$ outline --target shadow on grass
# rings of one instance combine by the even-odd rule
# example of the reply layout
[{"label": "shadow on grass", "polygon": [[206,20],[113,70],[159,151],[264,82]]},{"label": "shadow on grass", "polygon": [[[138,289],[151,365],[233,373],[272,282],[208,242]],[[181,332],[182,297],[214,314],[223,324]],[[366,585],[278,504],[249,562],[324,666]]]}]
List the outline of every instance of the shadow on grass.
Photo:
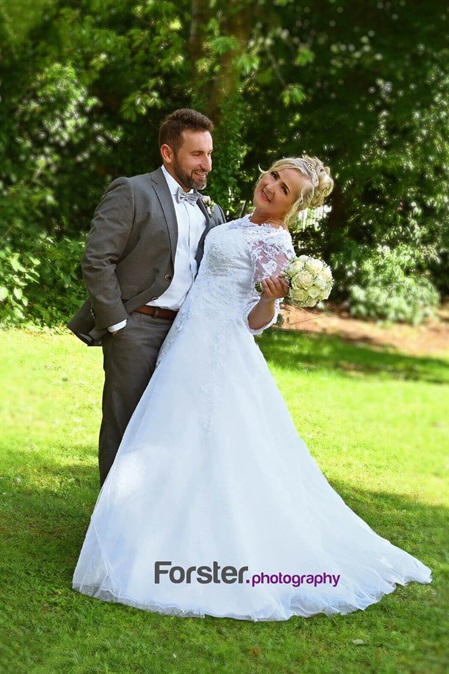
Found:
[{"label": "shadow on grass", "polygon": [[[446,632],[440,638],[434,622],[445,614],[447,602],[447,559],[444,552],[447,538],[448,509],[416,502],[407,497],[353,488],[349,483],[339,482],[332,485],[355,511],[381,535],[423,561],[434,571],[434,581],[429,587],[413,583],[410,587],[401,588],[365,612],[327,617],[321,614],[310,620],[296,619],[278,623],[266,622],[257,623],[207,617],[203,620],[187,619],[144,612],[123,605],[103,602],[79,595],[71,589],[71,580],[98,491],[97,466],[67,465],[46,461],[45,467],[23,473],[22,482],[2,481],[6,494],[2,523],[4,547],[0,560],[7,583],[4,588],[5,614],[9,663],[15,662],[19,652],[24,664],[9,671],[21,674],[67,671],[80,673],[172,671],[187,674],[216,671],[259,673],[281,671],[280,663],[289,663],[282,671],[307,671],[308,658],[328,661],[327,644],[338,643],[337,650],[328,655],[338,671],[371,672],[369,665],[359,664],[360,654],[350,654],[354,637],[371,638],[373,645],[366,658],[373,658],[381,650],[396,661],[404,656],[403,650],[397,654],[396,636],[389,634],[389,626],[395,624],[396,633],[410,634],[410,648],[418,646],[426,653],[431,642],[437,664],[447,662],[438,645],[445,640]],[[175,650],[183,659],[179,667],[171,667]],[[260,648],[264,659],[254,661],[253,648]],[[416,639],[416,617],[424,636]],[[304,652],[304,667],[298,665],[299,652]],[[432,671],[424,666],[416,673]],[[231,659],[235,666],[227,667]]]},{"label": "shadow on grass", "polygon": [[[5,549],[2,557],[12,583],[17,580],[19,597],[21,582],[34,576],[37,588],[46,584],[59,591],[70,588],[73,573],[93,508],[99,492],[96,468],[83,466],[62,466],[56,462],[52,465],[47,462],[40,480],[34,470],[29,476],[25,475],[19,484],[12,479],[2,481],[4,500],[1,528]],[[419,558],[432,569],[443,568],[448,561],[446,548],[449,525],[449,508],[425,504],[404,496],[355,488],[349,482],[333,481],[331,485],[352,509],[380,535]],[[51,482],[51,488],[45,485],[46,480]]]},{"label": "shadow on grass", "polygon": [[392,352],[391,348],[381,349],[359,344],[348,342],[336,336],[276,329],[267,331],[258,338],[258,343],[268,361],[281,368],[294,371],[299,369],[337,371],[345,376],[356,377],[371,375],[378,378],[419,381],[440,384],[449,384],[449,358],[416,357]]}]

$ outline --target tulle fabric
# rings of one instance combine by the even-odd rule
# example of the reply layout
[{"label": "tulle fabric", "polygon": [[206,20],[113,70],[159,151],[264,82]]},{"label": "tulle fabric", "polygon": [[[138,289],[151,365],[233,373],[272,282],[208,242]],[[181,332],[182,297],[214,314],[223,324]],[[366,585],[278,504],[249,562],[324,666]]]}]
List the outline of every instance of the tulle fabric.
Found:
[{"label": "tulle fabric", "polygon": [[[267,254],[259,255],[260,247],[273,249],[268,259],[271,270],[280,269],[293,252],[287,233],[253,225],[247,218],[216,228],[209,234],[200,274],[163,347],[158,367],[131,420],[112,469],[99,496],[74,575],[73,587],[84,594],[166,614],[201,617],[206,615],[247,620],[286,620],[295,615],[309,617],[321,612],[329,615],[363,609],[408,581],[431,582],[430,570],[414,557],[377,535],[365,522],[350,510],[328,483],[298,434],[287,408],[249,328],[246,317],[257,299],[253,289],[255,279],[267,273]],[[155,583],[155,564],[164,561],[182,568],[219,565],[247,569],[241,582],[200,584],[194,571],[189,582],[171,582],[166,574]],[[299,587],[279,582],[252,583],[252,575],[264,573],[265,579],[286,574],[304,578]],[[307,584],[306,576],[339,575],[339,583]]]}]

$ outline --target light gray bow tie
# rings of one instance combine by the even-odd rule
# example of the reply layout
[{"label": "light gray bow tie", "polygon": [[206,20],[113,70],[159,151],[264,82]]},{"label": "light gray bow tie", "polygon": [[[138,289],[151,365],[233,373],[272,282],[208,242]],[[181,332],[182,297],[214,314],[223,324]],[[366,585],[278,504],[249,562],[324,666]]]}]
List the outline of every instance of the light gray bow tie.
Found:
[{"label": "light gray bow tie", "polygon": [[176,193],[176,199],[179,204],[183,201],[186,201],[192,205],[195,205],[200,196],[199,192],[195,190],[190,192],[186,192],[179,186]]}]

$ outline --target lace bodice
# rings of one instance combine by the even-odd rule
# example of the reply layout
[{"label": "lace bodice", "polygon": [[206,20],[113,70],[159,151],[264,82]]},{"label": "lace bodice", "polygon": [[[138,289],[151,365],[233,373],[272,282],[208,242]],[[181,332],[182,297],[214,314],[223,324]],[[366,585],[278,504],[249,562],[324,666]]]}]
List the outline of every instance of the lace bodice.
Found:
[{"label": "lace bodice", "polygon": [[286,230],[276,229],[268,225],[256,225],[250,221],[249,216],[232,221],[213,229],[207,236],[204,256],[199,273],[190,293],[190,301],[200,305],[202,311],[212,311],[216,320],[232,320],[242,316],[242,309],[258,301],[259,295],[255,288],[257,282],[269,276],[280,273],[294,253],[290,235]]},{"label": "lace bodice", "polygon": [[[163,346],[159,359],[166,353],[187,318],[197,315],[213,319],[215,325],[222,323],[222,332],[226,330],[226,324],[238,324],[256,335],[263,330],[250,330],[247,321],[247,316],[260,297],[256,289],[256,283],[269,276],[276,275],[280,273],[294,253],[290,234],[285,229],[277,229],[269,225],[259,225],[252,223],[249,215],[213,228],[206,238],[204,255],[198,275],[183,305]],[[279,307],[279,301],[274,319],[264,329],[268,327],[276,320]]]}]

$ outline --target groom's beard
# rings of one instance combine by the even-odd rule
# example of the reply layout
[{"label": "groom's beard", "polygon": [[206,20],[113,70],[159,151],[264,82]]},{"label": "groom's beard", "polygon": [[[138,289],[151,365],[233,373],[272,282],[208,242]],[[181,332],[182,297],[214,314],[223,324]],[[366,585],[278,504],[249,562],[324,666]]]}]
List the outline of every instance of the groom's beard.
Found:
[{"label": "groom's beard", "polygon": [[181,185],[188,190],[192,189],[201,190],[205,189],[207,182],[207,174],[203,177],[198,176],[193,170],[190,174],[184,172],[181,166],[175,157],[172,163],[173,171]]}]

